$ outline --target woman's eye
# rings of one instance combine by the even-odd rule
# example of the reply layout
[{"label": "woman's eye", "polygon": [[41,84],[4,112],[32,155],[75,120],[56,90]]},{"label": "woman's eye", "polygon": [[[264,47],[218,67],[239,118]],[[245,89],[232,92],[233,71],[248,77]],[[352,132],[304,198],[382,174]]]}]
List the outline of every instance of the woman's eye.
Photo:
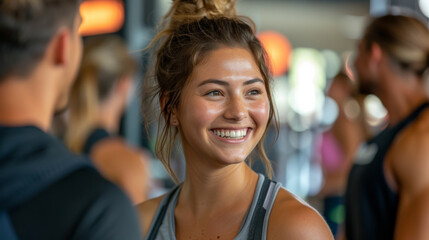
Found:
[{"label": "woman's eye", "polygon": [[205,95],[210,96],[221,96],[222,95],[220,91],[216,90],[214,90],[209,92]]},{"label": "woman's eye", "polygon": [[248,92],[248,95],[257,95],[261,93],[261,91],[259,90],[252,90]]}]

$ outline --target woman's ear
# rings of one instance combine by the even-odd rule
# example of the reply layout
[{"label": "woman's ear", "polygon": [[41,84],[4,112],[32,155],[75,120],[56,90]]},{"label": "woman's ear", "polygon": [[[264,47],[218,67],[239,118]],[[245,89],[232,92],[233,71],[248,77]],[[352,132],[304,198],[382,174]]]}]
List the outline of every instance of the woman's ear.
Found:
[{"label": "woman's ear", "polygon": [[177,127],[179,124],[176,113],[176,110],[175,109],[172,111],[171,112],[170,124]]},{"label": "woman's ear", "polygon": [[163,119],[168,119],[168,115],[167,117],[166,114],[170,114],[170,125],[174,126],[178,126],[179,124],[177,117],[177,114],[176,109],[171,109],[171,107],[166,107],[169,108],[166,112],[165,109],[166,105],[168,102],[168,98],[166,94],[164,94],[160,97],[159,101],[163,117],[165,118]]}]

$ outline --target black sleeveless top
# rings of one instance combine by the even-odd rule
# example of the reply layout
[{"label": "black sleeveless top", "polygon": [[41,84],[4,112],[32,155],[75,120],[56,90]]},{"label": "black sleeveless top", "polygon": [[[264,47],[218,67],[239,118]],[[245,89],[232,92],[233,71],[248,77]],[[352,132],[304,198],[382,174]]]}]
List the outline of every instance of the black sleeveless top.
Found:
[{"label": "black sleeveless top", "polygon": [[95,128],[88,137],[83,147],[83,151],[82,152],[87,155],[89,155],[90,151],[91,151],[95,144],[104,139],[110,137],[110,135],[105,129],[101,128]]},{"label": "black sleeveless top", "polygon": [[386,129],[365,144],[360,150],[355,160],[355,163],[349,175],[345,199],[346,221],[345,225],[346,229],[346,236],[348,240],[363,239],[367,240],[378,239],[393,239],[394,230],[396,219],[399,195],[390,188],[385,178],[383,168],[385,156],[397,134],[417,118],[424,109],[429,106],[429,103],[424,103],[415,110],[406,118],[396,125]]}]

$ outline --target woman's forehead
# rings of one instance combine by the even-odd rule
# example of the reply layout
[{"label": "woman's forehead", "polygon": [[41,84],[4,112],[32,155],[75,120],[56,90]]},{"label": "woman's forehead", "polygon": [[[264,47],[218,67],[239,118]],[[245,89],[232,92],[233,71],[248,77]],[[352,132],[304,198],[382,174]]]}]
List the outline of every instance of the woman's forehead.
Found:
[{"label": "woman's forehead", "polygon": [[245,77],[262,78],[260,70],[253,57],[251,53],[247,50],[243,48],[219,48],[221,49],[214,50],[207,54],[204,60],[194,67],[191,78],[194,79],[205,79],[209,78],[220,79],[232,79]]}]

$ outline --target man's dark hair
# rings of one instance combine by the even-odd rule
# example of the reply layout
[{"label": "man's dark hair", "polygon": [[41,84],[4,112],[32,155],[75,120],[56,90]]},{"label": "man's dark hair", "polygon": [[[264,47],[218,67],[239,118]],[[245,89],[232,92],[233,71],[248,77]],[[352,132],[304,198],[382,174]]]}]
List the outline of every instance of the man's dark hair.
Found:
[{"label": "man's dark hair", "polygon": [[57,31],[62,26],[73,27],[74,20],[79,8],[81,0],[0,0],[0,81],[10,75],[25,76],[32,72],[33,69],[44,53],[48,44]]}]

